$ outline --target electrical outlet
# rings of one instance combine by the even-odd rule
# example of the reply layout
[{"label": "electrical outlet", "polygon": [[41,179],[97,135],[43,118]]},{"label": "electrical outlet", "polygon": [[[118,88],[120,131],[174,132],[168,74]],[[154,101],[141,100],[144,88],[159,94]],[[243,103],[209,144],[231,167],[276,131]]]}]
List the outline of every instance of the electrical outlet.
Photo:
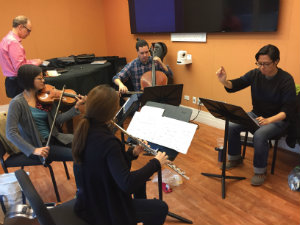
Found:
[{"label": "electrical outlet", "polygon": [[193,97],[193,104],[196,104],[196,97]]},{"label": "electrical outlet", "polygon": [[197,105],[200,105],[201,103],[201,101],[199,97],[197,99]]},{"label": "electrical outlet", "polygon": [[189,101],[189,96],[188,95],[184,95],[184,99],[188,101]]},{"label": "electrical outlet", "polygon": [[203,103],[202,103],[200,98],[198,96],[197,101],[197,105],[203,106]]}]

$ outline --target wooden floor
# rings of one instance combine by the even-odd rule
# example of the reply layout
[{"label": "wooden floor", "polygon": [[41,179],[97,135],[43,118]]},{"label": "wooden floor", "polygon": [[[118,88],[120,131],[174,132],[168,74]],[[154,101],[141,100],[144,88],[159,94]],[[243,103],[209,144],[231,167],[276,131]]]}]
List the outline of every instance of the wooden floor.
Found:
[{"label": "wooden floor", "polygon": [[[217,157],[217,153],[214,149],[216,143],[216,139],[223,136],[223,131],[199,123],[199,128],[195,135],[187,155],[179,154],[175,161],[176,165],[185,171],[190,180],[184,180],[183,184],[173,188],[173,192],[163,195],[164,200],[168,203],[170,211],[188,219],[192,220],[194,224],[200,225],[211,224],[215,225],[228,224],[234,225],[253,224],[257,225],[270,224],[300,224],[300,193],[291,191],[288,186],[287,179],[289,173],[295,166],[299,164],[299,155],[288,151],[279,149],[274,176],[270,174],[270,167],[268,167],[268,175],[267,179],[263,185],[259,187],[254,187],[250,185],[250,180],[253,174],[253,168],[252,164],[253,150],[251,147],[247,147],[247,151],[243,166],[234,169],[226,173],[228,176],[243,176],[247,178],[241,181],[233,180],[226,180],[226,198],[222,200],[221,193],[221,179],[205,177],[200,172],[205,172],[217,174],[221,174]],[[24,168],[29,172],[35,186],[45,202],[56,201],[48,170],[39,165],[38,167]],[[72,163],[68,164],[69,170],[71,174],[71,180],[67,180],[64,171],[62,163],[54,163],[53,166],[62,200],[66,201],[75,197],[75,184],[72,169]],[[158,194],[157,183],[149,181],[147,187],[148,198],[158,198]],[[144,165],[152,156],[142,156],[132,164],[134,170]],[[165,224],[169,225],[182,223],[175,219],[167,216]],[[269,158],[271,160],[272,152],[271,150]]]}]

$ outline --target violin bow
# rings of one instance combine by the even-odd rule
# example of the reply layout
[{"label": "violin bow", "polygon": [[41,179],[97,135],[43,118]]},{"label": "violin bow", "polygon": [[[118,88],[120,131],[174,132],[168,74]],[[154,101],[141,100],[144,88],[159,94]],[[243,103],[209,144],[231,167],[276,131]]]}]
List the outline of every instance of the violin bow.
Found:
[{"label": "violin bow", "polygon": [[[46,144],[45,147],[49,146],[50,141],[52,134],[54,126],[58,112],[61,104],[62,98],[64,94],[65,89],[65,85],[64,85],[62,90],[61,95],[59,99],[59,100],[56,110],[53,121],[51,127],[48,139]],[[40,157],[40,159],[44,166],[47,166],[46,159],[46,157]]]}]

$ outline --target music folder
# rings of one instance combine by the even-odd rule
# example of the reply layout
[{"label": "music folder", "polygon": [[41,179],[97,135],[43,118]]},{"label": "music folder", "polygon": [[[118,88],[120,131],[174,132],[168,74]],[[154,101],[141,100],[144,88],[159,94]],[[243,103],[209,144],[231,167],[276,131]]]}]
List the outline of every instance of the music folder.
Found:
[{"label": "music folder", "polygon": [[251,133],[254,133],[258,128],[259,130],[260,126],[257,120],[249,116],[247,112],[243,111],[245,110],[239,106],[234,105],[209,99],[201,98],[200,99],[201,101],[208,110],[213,116],[217,118],[222,119],[228,118],[231,122],[244,125]]},{"label": "music folder", "polygon": [[138,95],[136,94],[134,94],[129,98],[127,100],[120,109],[115,116],[114,119],[117,124],[121,126],[130,113],[132,113],[137,104],[139,104],[138,97]]}]

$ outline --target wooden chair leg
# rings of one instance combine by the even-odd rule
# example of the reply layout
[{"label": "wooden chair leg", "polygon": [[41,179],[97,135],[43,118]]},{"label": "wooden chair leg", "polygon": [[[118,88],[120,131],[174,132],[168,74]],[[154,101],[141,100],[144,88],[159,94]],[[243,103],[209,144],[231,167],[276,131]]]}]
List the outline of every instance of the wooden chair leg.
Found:
[{"label": "wooden chair leg", "polygon": [[275,140],[275,143],[273,152],[273,156],[271,170],[271,174],[274,174],[275,165],[277,156],[278,140],[279,139]]},{"label": "wooden chair leg", "polygon": [[58,190],[56,182],[54,175],[53,170],[51,166],[52,165],[47,165],[48,168],[50,173],[54,189],[57,200],[57,202],[61,202],[60,196]]},{"label": "wooden chair leg", "polygon": [[67,179],[70,180],[70,178],[68,170],[67,165],[65,161],[63,161],[64,168],[66,173]]},{"label": "wooden chair leg", "polygon": [[245,158],[245,154],[247,143],[248,135],[248,131],[247,133],[246,131],[245,136],[243,144],[242,156],[243,160]]}]

